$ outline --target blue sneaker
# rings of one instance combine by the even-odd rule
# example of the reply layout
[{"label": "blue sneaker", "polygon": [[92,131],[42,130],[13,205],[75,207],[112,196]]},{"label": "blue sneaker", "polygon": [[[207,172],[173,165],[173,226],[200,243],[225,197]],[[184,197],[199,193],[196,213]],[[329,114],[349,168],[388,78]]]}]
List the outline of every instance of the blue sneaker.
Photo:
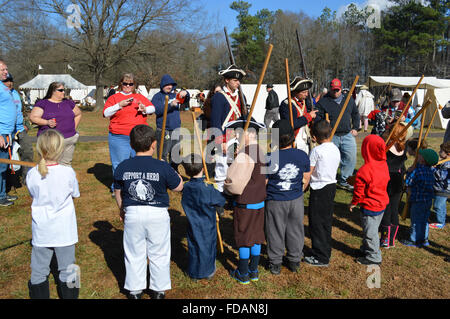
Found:
[{"label": "blue sneaker", "polygon": [[246,285],[250,283],[250,279],[248,275],[249,274],[241,275],[238,269],[236,269],[230,272],[231,277],[238,281],[241,284]]},{"label": "blue sneaker", "polygon": [[412,247],[419,247],[416,245],[417,244],[409,240],[399,240],[400,243],[405,246]]},{"label": "blue sneaker", "polygon": [[426,247],[430,246],[430,244],[428,240],[426,240],[420,245],[418,246],[422,247]]},{"label": "blue sneaker", "polygon": [[257,270],[253,272],[251,271],[249,271],[249,277],[252,282],[255,282],[259,280],[259,273]]}]

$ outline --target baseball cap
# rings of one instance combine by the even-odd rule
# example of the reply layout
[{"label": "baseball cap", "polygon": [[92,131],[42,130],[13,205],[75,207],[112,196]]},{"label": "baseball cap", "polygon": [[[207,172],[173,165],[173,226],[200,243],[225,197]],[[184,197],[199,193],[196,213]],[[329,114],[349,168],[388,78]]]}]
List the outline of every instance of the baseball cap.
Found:
[{"label": "baseball cap", "polygon": [[330,84],[330,87],[332,90],[337,89],[342,89],[342,85],[340,80],[336,78],[332,80]]},{"label": "baseball cap", "polygon": [[420,149],[419,152],[419,154],[423,157],[425,161],[429,166],[433,166],[437,164],[439,160],[439,156],[438,155],[434,150],[430,149]]}]

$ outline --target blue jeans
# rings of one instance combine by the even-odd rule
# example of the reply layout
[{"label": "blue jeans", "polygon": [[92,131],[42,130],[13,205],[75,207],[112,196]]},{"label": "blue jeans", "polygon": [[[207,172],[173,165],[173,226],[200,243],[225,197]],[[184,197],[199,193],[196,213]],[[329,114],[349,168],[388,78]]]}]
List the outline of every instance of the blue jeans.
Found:
[{"label": "blue jeans", "polygon": [[347,178],[353,175],[353,172],[355,168],[357,159],[357,146],[355,137],[350,133],[340,136],[334,135],[332,142],[337,146],[339,150],[341,155],[340,170],[340,176],[338,182],[340,184],[347,184]]},{"label": "blue jeans", "polygon": [[431,200],[426,202],[414,202],[410,203],[410,217],[411,219],[410,238],[411,241],[417,244],[422,244],[426,240],[428,240],[428,221],[430,214],[430,210],[432,202]]},{"label": "blue jeans", "polygon": [[[110,156],[112,167],[113,178],[114,178],[114,174],[117,167],[122,161],[130,158],[136,155],[135,151],[131,148],[130,141],[130,137],[126,135],[117,134],[109,133],[108,140],[109,144]],[[111,190],[114,191],[114,182],[111,186]]]},{"label": "blue jeans", "polygon": [[[8,165],[10,164],[6,164],[0,163],[0,199],[2,199],[6,198],[6,182],[8,171]],[[9,155],[8,148],[0,148],[0,158],[9,159]],[[3,136],[6,143],[6,135],[3,135]]]},{"label": "blue jeans", "polygon": [[444,225],[445,225],[447,212],[446,209],[447,202],[447,198],[448,197],[435,195],[434,202],[434,208],[436,215],[437,223]]}]

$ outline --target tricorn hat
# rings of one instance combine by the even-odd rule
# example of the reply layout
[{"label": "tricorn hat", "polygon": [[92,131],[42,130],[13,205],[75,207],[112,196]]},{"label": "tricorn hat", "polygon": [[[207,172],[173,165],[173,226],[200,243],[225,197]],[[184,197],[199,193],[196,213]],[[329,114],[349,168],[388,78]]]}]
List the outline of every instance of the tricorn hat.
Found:
[{"label": "tricorn hat", "polygon": [[[246,116],[242,116],[237,119],[237,120],[229,122],[225,127],[226,128],[230,128],[234,129],[239,128],[244,128],[247,120],[247,117]],[[265,124],[257,122],[253,117],[250,120],[249,124],[249,128],[252,128],[258,130],[265,128],[266,128]]]},{"label": "tricorn hat", "polygon": [[308,79],[300,77],[295,77],[293,81],[290,84],[290,90],[293,91],[302,91],[307,90],[311,88],[313,84],[313,81],[310,79]]},{"label": "tricorn hat", "polygon": [[238,68],[237,66],[233,64],[226,69],[219,72],[219,75],[223,76],[226,79],[236,79],[241,80],[244,76],[245,78],[246,74],[243,70]]}]

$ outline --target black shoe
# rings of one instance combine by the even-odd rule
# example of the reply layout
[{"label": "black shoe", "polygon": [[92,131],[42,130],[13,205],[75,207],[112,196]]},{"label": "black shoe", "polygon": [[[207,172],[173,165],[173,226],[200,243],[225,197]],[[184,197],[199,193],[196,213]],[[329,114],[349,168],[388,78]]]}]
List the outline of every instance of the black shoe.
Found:
[{"label": "black shoe", "polygon": [[382,263],[380,262],[373,262],[369,260],[365,257],[360,257],[356,259],[356,261],[358,264],[365,265],[379,265]]},{"label": "black shoe", "polygon": [[304,260],[306,263],[312,266],[323,267],[327,267],[330,265],[327,263],[323,263],[321,262],[313,256],[308,256],[310,257],[305,257]]},{"label": "black shoe", "polygon": [[246,285],[250,283],[250,278],[248,274],[241,275],[238,269],[234,269],[236,270],[230,271],[230,275],[233,279],[237,280],[240,284]]},{"label": "black shoe", "polygon": [[30,298],[33,299],[50,299],[49,284],[48,279],[43,282],[38,284],[31,284],[31,281],[28,282],[29,294]]},{"label": "black shoe", "polygon": [[8,195],[7,193],[6,198],[7,200],[12,202],[18,199],[18,197],[13,195]]},{"label": "black shoe", "polygon": [[300,264],[301,263],[297,262],[288,261],[286,266],[290,271],[295,273],[299,270],[300,266]]},{"label": "black shoe", "polygon": [[273,274],[275,275],[279,275],[281,272],[281,264],[277,264],[269,263],[268,266],[269,271]]},{"label": "black shoe", "polygon": [[142,293],[135,294],[129,293],[128,295],[128,299],[141,299],[142,297]]},{"label": "black shoe", "polygon": [[14,205],[14,202],[13,201],[9,201],[6,197],[2,199],[0,199],[0,206],[6,207],[9,206]]},{"label": "black shoe", "polygon": [[165,292],[163,291],[164,292],[159,292],[151,290],[150,291],[150,298],[153,299],[165,299]]},{"label": "black shoe", "polygon": [[69,288],[66,282],[62,282],[58,279],[57,291],[60,298],[63,299],[78,299],[79,293],[79,288],[75,287],[71,288]]},{"label": "black shoe", "polygon": [[347,183],[337,183],[337,186],[338,188],[346,190],[350,192],[353,192],[354,188],[353,186]]}]

